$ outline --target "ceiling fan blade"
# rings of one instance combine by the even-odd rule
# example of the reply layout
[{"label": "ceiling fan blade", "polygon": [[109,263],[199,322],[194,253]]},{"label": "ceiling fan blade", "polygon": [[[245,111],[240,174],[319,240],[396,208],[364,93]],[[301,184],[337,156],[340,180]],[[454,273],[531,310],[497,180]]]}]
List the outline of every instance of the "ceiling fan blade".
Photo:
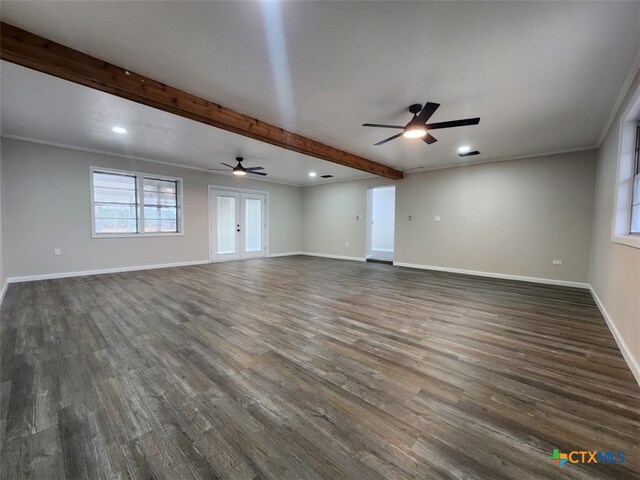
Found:
[{"label": "ceiling fan blade", "polygon": [[246,174],[258,175],[265,176],[268,174],[266,173],[265,173],[254,171],[247,170]]},{"label": "ceiling fan blade", "polygon": [[232,166],[223,162],[219,162],[222,164],[228,167],[233,169],[234,168],[236,167],[234,166]]},{"label": "ceiling fan blade", "polygon": [[247,171],[264,170],[264,167],[258,166],[256,167],[250,167],[246,168]]},{"label": "ceiling fan blade", "polygon": [[475,125],[479,124],[481,118],[477,117],[475,118],[471,118],[452,121],[443,122],[428,124],[425,125],[428,130],[449,128],[456,127]]},{"label": "ceiling fan blade", "polygon": [[422,124],[426,123],[429,119],[435,112],[439,108],[440,104],[436,103],[427,102],[416,118],[416,123],[420,123]]},{"label": "ceiling fan blade", "polygon": [[395,135],[385,139],[381,141],[374,144],[376,146],[378,146],[384,144],[401,136],[402,136],[403,132],[402,132]]},{"label": "ceiling fan blade", "polygon": [[424,142],[430,145],[438,141],[436,138],[427,133],[427,134],[423,139]]},{"label": "ceiling fan blade", "polygon": [[393,125],[379,124],[365,123],[361,126],[368,127],[388,128],[399,129],[403,129],[406,127],[402,126]]}]

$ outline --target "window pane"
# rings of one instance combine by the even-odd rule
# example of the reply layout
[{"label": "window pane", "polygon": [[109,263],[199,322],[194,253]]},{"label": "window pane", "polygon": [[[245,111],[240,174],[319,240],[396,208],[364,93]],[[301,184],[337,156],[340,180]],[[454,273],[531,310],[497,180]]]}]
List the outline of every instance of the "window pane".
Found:
[{"label": "window pane", "polygon": [[158,205],[177,206],[177,181],[173,180],[164,180],[149,178],[144,178],[144,205]]},{"label": "window pane", "polygon": [[640,174],[639,174],[634,177],[633,193],[633,197],[632,204],[635,205],[640,204]]},{"label": "window pane", "polygon": [[95,233],[102,234],[118,234],[137,233],[137,216],[136,179],[135,175],[130,175],[102,172],[93,172],[93,186]]},{"label": "window pane", "polygon": [[137,217],[136,210],[137,210],[135,206],[116,204],[95,204],[94,207],[95,218],[116,219],[116,218],[131,219],[135,220]]},{"label": "window pane", "polygon": [[260,251],[261,249],[261,200],[248,198],[245,201],[245,251],[250,252]]},{"label": "window pane", "polygon": [[108,173],[98,172],[94,172],[93,181],[95,187],[115,188],[126,189],[135,189],[135,175],[125,175]]},{"label": "window pane", "polygon": [[144,206],[145,220],[145,233],[162,232],[167,233],[171,232],[178,233],[177,222],[177,209],[174,207],[152,207]]},{"label": "window pane", "polygon": [[94,172],[93,176],[94,190],[94,202],[136,204],[136,185],[135,176]]},{"label": "window pane", "polygon": [[159,220],[157,219],[177,220],[177,209],[174,207],[164,207],[144,206],[144,214],[145,220]]},{"label": "window pane", "polygon": [[145,219],[145,233],[177,233],[177,222],[174,220],[149,220]]},{"label": "window pane", "polygon": [[235,240],[236,236],[235,197],[217,196],[217,254],[235,253],[236,249]]},{"label": "window pane", "polygon": [[159,205],[176,206],[177,201],[175,193],[166,193],[152,192],[144,191],[144,205]]},{"label": "window pane", "polygon": [[177,181],[173,180],[164,180],[149,178],[144,178],[144,192],[153,192],[170,193],[175,194],[177,191]]},{"label": "window pane", "polygon": [[96,218],[95,223],[96,233],[100,234],[127,233],[137,233],[137,221],[134,219],[114,219]]},{"label": "window pane", "polygon": [[136,194],[135,187],[133,190],[114,188],[98,187],[94,187],[94,202],[111,203],[117,203],[133,205],[136,203]]}]

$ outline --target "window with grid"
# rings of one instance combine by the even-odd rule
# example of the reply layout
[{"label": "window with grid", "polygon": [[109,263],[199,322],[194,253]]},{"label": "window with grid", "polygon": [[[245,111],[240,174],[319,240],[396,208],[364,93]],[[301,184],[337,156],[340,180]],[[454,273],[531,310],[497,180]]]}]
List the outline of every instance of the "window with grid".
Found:
[{"label": "window with grid", "polygon": [[93,235],[98,236],[119,236],[176,234],[181,232],[180,212],[181,204],[181,180],[177,178],[158,177],[134,172],[124,172],[92,169]]},{"label": "window with grid", "polygon": [[144,177],[143,181],[144,203],[144,233],[178,233],[178,180],[172,180],[160,179],[148,177]]},{"label": "window with grid", "polygon": [[94,171],[93,176],[94,222],[95,234],[133,234],[138,233],[137,196],[137,183],[135,175],[131,175],[115,173]]},{"label": "window with grid", "polygon": [[640,235],[640,124],[638,124],[636,128],[635,153],[633,189],[632,195],[631,218],[630,234]]}]

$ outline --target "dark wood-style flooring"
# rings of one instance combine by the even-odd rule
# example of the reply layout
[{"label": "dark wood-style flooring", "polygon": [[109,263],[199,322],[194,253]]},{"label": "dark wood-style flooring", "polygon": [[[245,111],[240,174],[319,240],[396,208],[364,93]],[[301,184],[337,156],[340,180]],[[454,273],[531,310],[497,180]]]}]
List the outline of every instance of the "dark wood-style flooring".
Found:
[{"label": "dark wood-style flooring", "polygon": [[[640,391],[588,291],[583,290],[300,256],[55,280],[10,285],[1,312],[1,478],[278,479],[553,479],[639,478]],[[549,460],[554,450],[625,450],[625,464],[554,465]]]}]

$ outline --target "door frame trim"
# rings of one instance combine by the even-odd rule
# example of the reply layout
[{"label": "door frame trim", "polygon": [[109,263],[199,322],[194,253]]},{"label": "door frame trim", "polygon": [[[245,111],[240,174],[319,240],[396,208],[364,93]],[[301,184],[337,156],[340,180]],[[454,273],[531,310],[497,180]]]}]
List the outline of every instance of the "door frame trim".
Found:
[{"label": "door frame trim", "polygon": [[[397,206],[397,185],[393,183],[391,184],[383,184],[367,187],[366,192],[365,222],[366,226],[365,239],[365,259],[373,258],[373,252],[387,251],[388,250],[374,249],[372,244],[373,236],[373,229],[372,225],[373,221],[373,190],[385,188],[395,188],[394,203]],[[390,253],[395,253],[395,240],[397,232],[397,217],[394,216],[394,250],[389,250]]]},{"label": "door frame trim", "polygon": [[212,191],[226,191],[234,193],[251,193],[264,195],[265,201],[265,205],[264,207],[266,223],[264,244],[265,248],[265,257],[268,257],[270,253],[269,233],[270,225],[270,205],[269,192],[258,190],[208,184],[208,205],[207,209],[208,215],[208,253],[209,263],[217,263],[223,261],[234,261],[233,259],[223,260],[218,260],[214,258],[213,249],[213,244],[212,199]]}]

